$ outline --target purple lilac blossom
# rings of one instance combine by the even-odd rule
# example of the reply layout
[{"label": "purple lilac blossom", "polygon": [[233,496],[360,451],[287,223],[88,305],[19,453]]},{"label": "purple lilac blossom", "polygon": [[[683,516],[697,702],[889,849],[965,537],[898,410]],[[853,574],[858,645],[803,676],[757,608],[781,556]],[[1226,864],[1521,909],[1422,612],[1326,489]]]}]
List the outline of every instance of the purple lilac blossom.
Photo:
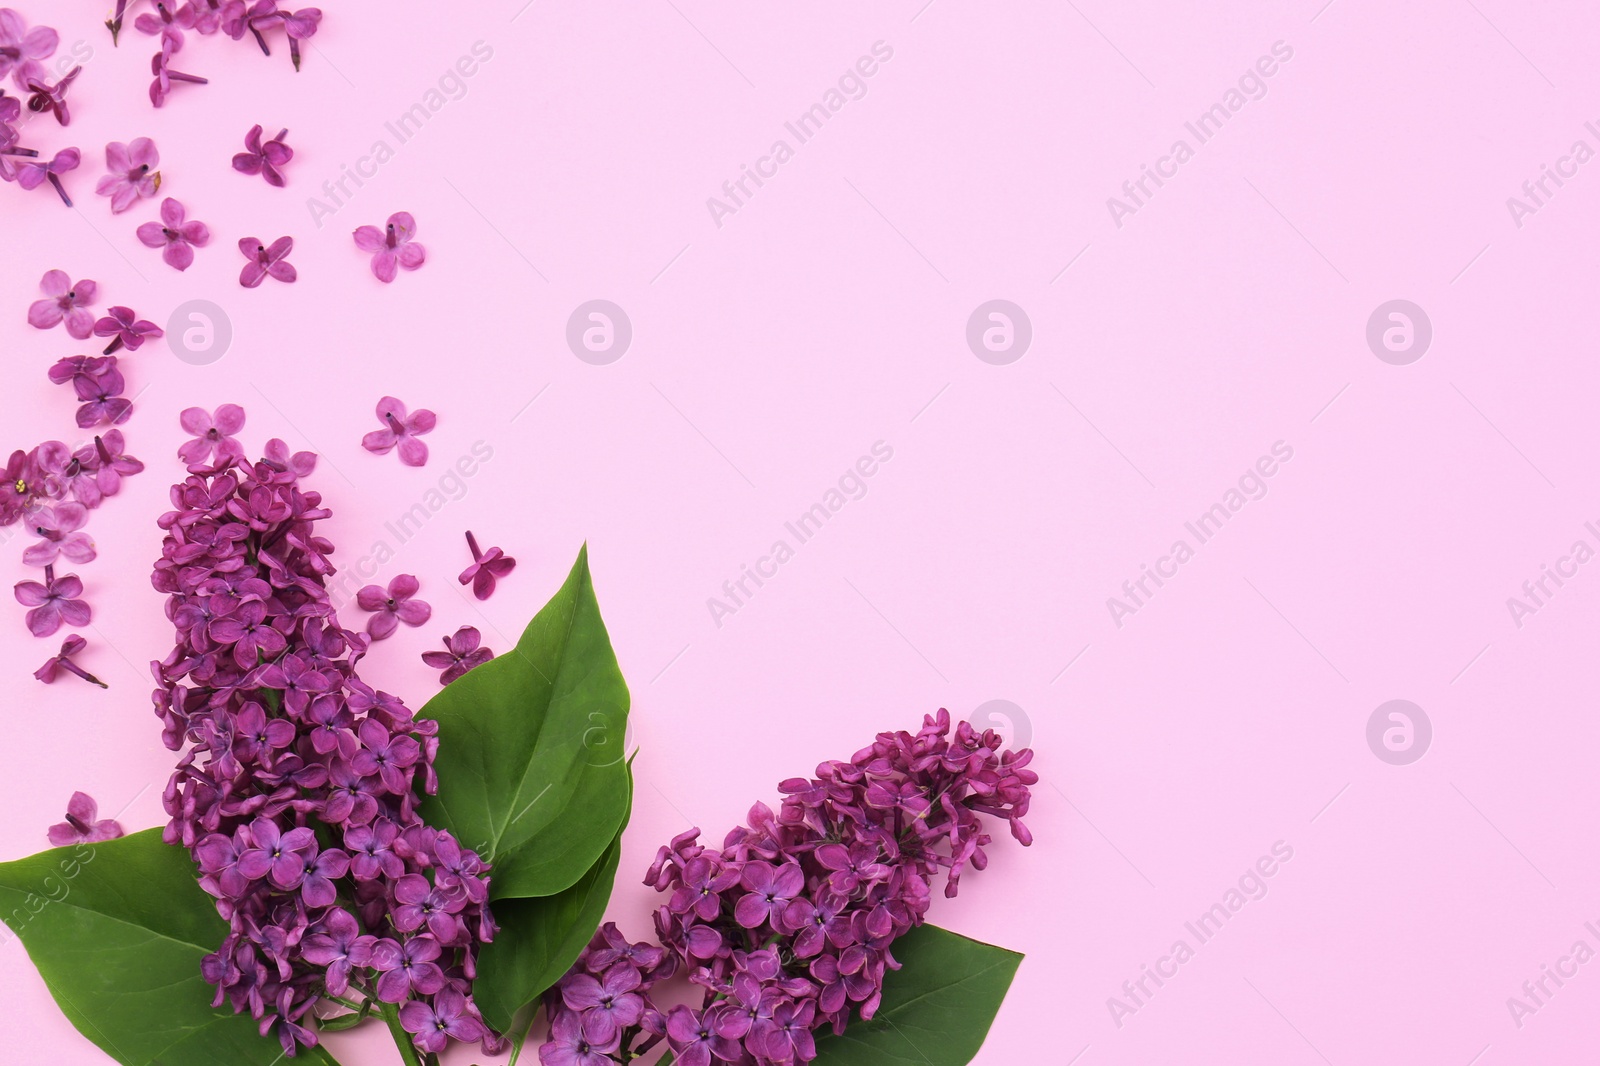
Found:
[{"label": "purple lilac blossom", "polygon": [[367,641],[339,623],[327,589],[333,546],[316,528],[329,514],[317,492],[303,488],[287,448],[278,441],[269,458],[251,464],[225,449],[171,490],[174,509],[159,519],[166,536],[152,579],[178,632],[175,648],[152,668],[158,684],[153,700],[168,748],[185,753],[164,794],[167,842],[189,848],[230,932],[200,968],[217,990],[216,1002],[250,1014],[290,1052],[319,1041],[307,1015],[324,995],[368,996],[395,1005],[420,1050],[435,1051],[448,1039],[479,1040],[491,1055],[507,1043],[488,1029],[470,995],[478,947],[493,937],[486,867],[472,850],[418,818],[419,791],[433,792],[437,725],[416,719],[397,698],[367,686],[355,672]]},{"label": "purple lilac blossom", "polygon": [[[610,922],[601,929],[563,980],[545,996],[551,1037],[538,1051],[545,1066],[600,1066],[634,1060],[665,1040],[679,1066],[804,1064],[817,1056],[813,1031],[827,1024],[840,1033],[853,1016],[870,1021],[879,1007],[885,973],[900,966],[891,953],[894,940],[925,920],[935,881],[943,874],[946,896],[955,896],[963,870],[985,868],[990,839],[981,816],[1003,820],[1020,844],[1033,840],[1022,822],[1038,775],[1028,769],[1032,750],[1006,751],[1000,735],[961,722],[952,735],[949,713],[942,709],[916,733],[884,732],[849,761],[823,762],[814,778],[782,781],[783,800],[776,813],[762,802],[750,808],[749,824],[730,831],[720,851],[703,847],[694,828],[661,849],[644,882],[671,896],[654,917],[661,946],[629,943]],[[656,984],[681,972],[704,991],[700,1007],[657,1008],[650,991]]]},{"label": "purple lilac blossom", "polygon": [[283,128],[273,139],[262,142],[263,127],[257,123],[245,136],[246,152],[235,154],[232,159],[232,167],[238,172],[249,175],[261,174],[267,183],[275,187],[282,187],[286,184],[281,168],[293,158],[294,152],[285,142],[288,130]]},{"label": "purple lilac blossom", "polygon": [[248,260],[240,275],[240,284],[248,289],[258,287],[267,276],[286,283],[297,281],[297,269],[285,259],[294,247],[293,237],[284,236],[273,242],[270,247],[253,237],[243,238],[237,243],[241,253]]},{"label": "purple lilac blossom", "polygon": [[389,217],[383,230],[371,225],[362,226],[354,231],[354,241],[358,248],[371,254],[371,269],[375,277],[386,284],[394,281],[399,267],[414,271],[425,262],[425,248],[413,241],[416,231],[416,222],[409,212],[396,212]]},{"label": "purple lilac blossom", "polygon": [[81,579],[72,573],[56,578],[52,564],[44,567],[44,582],[25,580],[16,584],[14,594],[17,601],[30,609],[26,614],[25,621],[31,633],[37,637],[52,636],[64,624],[74,627],[87,626],[93,617],[89,605],[81,599],[84,588]]},{"label": "purple lilac blossom", "polygon": [[515,558],[506,556],[500,547],[492,547],[485,551],[481,550],[473,533],[467,530],[466,539],[474,561],[457,578],[462,585],[471,584],[476,599],[487,600],[495,590],[497,581],[512,572],[516,565]]},{"label": "purple lilac blossom", "polygon": [[415,575],[401,574],[391,580],[386,588],[375,584],[363,587],[357,594],[357,602],[362,610],[373,612],[366,625],[366,632],[374,640],[386,639],[395,632],[400,622],[412,627],[423,625],[431,616],[431,605],[415,597],[421,586]]},{"label": "purple lilac blossom", "polygon": [[51,826],[48,831],[48,839],[53,847],[61,847],[84,843],[96,843],[124,836],[123,828],[113,819],[99,819],[97,803],[92,797],[81,791],[76,791],[69,800],[65,821]]},{"label": "purple lilac blossom", "polygon": [[398,446],[399,457],[404,465],[419,467],[425,465],[428,457],[428,446],[418,438],[434,429],[438,418],[431,410],[421,409],[409,413],[405,404],[392,396],[384,396],[376,406],[376,414],[385,427],[365,434],[362,440],[363,448],[374,454],[386,454]]},{"label": "purple lilac blossom", "polygon": [[71,278],[64,270],[52,269],[41,278],[40,288],[45,298],[34,302],[29,309],[27,321],[37,329],[48,329],[65,321],[67,333],[76,340],[85,340],[92,334],[95,317],[88,309],[94,302],[98,291],[95,281],[85,279],[73,284]]},{"label": "purple lilac blossom", "polygon": [[54,54],[59,43],[59,36],[56,30],[42,26],[29,29],[19,12],[9,8],[0,8],[0,80],[10,73],[19,88],[26,88],[28,81],[44,77],[44,69],[41,62]]},{"label": "purple lilac blossom", "polygon": [[126,306],[113,306],[108,308],[108,314],[95,322],[94,331],[96,336],[113,338],[102,353],[108,355],[125,348],[131,353],[141,347],[147,338],[158,339],[164,336],[164,331],[153,322],[137,318],[136,312]]},{"label": "purple lilac blossom", "polygon": [[137,228],[137,237],[146,247],[163,249],[163,260],[178,271],[185,271],[194,261],[193,248],[206,246],[210,239],[209,228],[203,222],[187,220],[185,207],[178,201],[169,197],[164,199],[160,209],[161,222],[147,222]]},{"label": "purple lilac blossom", "polygon": [[112,213],[121,213],[129,209],[138,199],[153,197],[160,187],[161,175],[156,168],[159,163],[159,153],[152,139],[141,137],[129,143],[111,142],[106,145],[106,165],[108,173],[99,179],[96,186],[97,194],[111,198]]},{"label": "purple lilac blossom", "polygon": [[71,635],[64,641],[58,654],[50,659],[34,672],[34,678],[49,685],[54,682],[62,671],[70,673],[86,681],[104,689],[109,687],[106,683],[79,667],[71,658],[87,648],[87,641],[81,636]]},{"label": "purple lilac blossom", "polygon": [[441,670],[440,685],[447,685],[477,666],[481,665],[494,657],[494,653],[481,645],[481,633],[473,626],[462,626],[455,633],[445,637],[443,641],[446,651],[432,651],[421,653],[421,659],[430,667]]}]

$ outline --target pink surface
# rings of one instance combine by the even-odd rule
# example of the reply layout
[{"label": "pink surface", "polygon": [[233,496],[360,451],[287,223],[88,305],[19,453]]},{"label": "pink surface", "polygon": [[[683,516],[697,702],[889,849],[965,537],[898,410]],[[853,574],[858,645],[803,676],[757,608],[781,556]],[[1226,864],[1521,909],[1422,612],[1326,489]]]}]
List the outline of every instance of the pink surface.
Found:
[{"label": "pink surface", "polygon": [[[1584,943],[1599,949],[1600,869],[1593,847],[1598,563],[1564,562],[1578,540],[1600,549],[1592,308],[1600,163],[1562,163],[1578,140],[1600,150],[1592,49],[1600,16],[1579,2],[1072,4],[589,5],[552,0],[437,5],[333,4],[301,73],[224,39],[190,44],[180,67],[213,78],[153,112],[144,98],[151,41],[130,30],[112,51],[97,4],[23,4],[88,53],[66,132],[36,120],[27,143],[85,148],[71,212],[48,194],[2,186],[6,449],[73,436],[71,403],[43,370],[84,347],[23,322],[40,274],[58,266],[163,324],[184,300],[212,300],[232,323],[232,348],[203,367],[157,343],[125,361],[139,403],[127,437],[151,468],[92,518],[101,559],[82,568],[96,612],[87,662],[112,690],[29,678],[58,641],[29,638],[16,605],[0,631],[9,767],[0,782],[0,859],[35,852],[76,787],[135,829],[155,825],[171,756],[148,709],[146,662],[166,653],[169,631],[148,581],[186,405],[245,404],[252,448],[274,434],[325,455],[314,481],[337,512],[328,529],[350,563],[387,541],[396,556],[379,574],[418,573],[436,618],[379,646],[363,673],[418,705],[437,689],[417,653],[463,622],[503,649],[588,541],[601,602],[632,691],[639,795],[611,917],[642,935],[652,895],[636,883],[658,844],[691,822],[718,836],[777,783],[942,705],[962,715],[999,698],[1040,753],[1031,852],[1006,839],[934,921],[1029,954],[978,1062],[1566,1063],[1590,1060],[1600,980],[1592,961],[1533,1001],[1522,988]],[[114,218],[92,190],[106,140],[157,139],[165,184],[217,237],[180,276],[133,237],[154,203]],[[105,1059],[69,1027],[15,940],[0,946],[7,1061],[94,1064]],[[359,449],[384,392],[441,415],[420,471]],[[428,264],[382,287],[349,235],[399,209],[415,214]],[[575,307],[600,298],[626,309],[632,344],[607,365],[577,358],[565,339]],[[1391,299],[1425,308],[1433,341],[1419,360],[1381,360],[1367,342],[1368,317]],[[1420,706],[1433,730],[1423,758],[1394,765],[1368,746],[1368,720],[1391,699]],[[978,358],[967,343],[968,317],[993,298],[1024,308],[1033,337],[1021,359]],[[468,526],[523,561],[482,608],[454,585]],[[228,161],[252,123],[291,130],[288,190],[233,173]],[[294,235],[299,283],[240,289],[238,237]],[[409,541],[387,530],[481,440],[493,453]],[[785,529],[876,447],[892,453],[805,544]],[[873,72],[805,144],[786,128],[876,48]],[[307,201],[348,166],[375,174],[319,226]],[[737,604],[721,591],[784,539],[794,553]],[[1240,885],[1252,896],[1204,944],[1187,925]],[[716,220],[706,202],[746,166],[770,175]],[[1245,77],[1237,111],[1204,143],[1187,127]],[[396,1061],[381,1031],[335,1045],[353,1066]],[[1546,163],[1569,174],[1529,213],[1507,207]],[[438,108],[405,144],[387,126],[442,85]],[[1205,544],[1187,526],[1238,486],[1237,509]],[[1547,566],[1564,576],[1519,620],[1507,604]],[[1129,197],[1144,164],[1172,175]],[[1170,575],[1125,597],[1146,564]],[[0,566],[21,580],[18,538]]]}]

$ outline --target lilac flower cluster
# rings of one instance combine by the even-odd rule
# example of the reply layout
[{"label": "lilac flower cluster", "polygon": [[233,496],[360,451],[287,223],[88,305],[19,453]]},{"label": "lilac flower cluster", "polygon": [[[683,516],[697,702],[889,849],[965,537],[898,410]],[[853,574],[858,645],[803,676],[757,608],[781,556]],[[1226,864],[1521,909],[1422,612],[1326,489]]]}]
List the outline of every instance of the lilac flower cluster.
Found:
[{"label": "lilac flower cluster", "polygon": [[[812,1032],[826,1023],[841,1033],[853,1012],[869,1020],[878,1009],[885,971],[896,968],[892,942],[925,919],[934,883],[943,872],[946,896],[954,896],[965,868],[985,869],[990,838],[980,816],[1003,819],[1024,846],[1033,839],[1022,823],[1037,776],[1029,767],[1032,750],[1004,751],[1000,735],[960,722],[952,738],[949,713],[942,709],[915,734],[885,732],[848,762],[823,762],[814,779],[788,779],[779,786],[785,797],[777,813],[759,802],[750,810],[749,824],[730,831],[720,852],[699,845],[695,828],[661,849],[644,882],[672,896],[655,914],[657,936],[671,955],[663,962],[608,928],[593,942],[547,1000],[552,1036],[539,1050],[545,1066],[596,1066],[629,1061],[665,1038],[680,1066],[707,1066],[713,1061],[755,1065],[806,1063],[817,1056]],[[701,1006],[660,1011],[651,1001],[650,987],[680,967],[705,991]]]},{"label": "lilac flower cluster", "polygon": [[[43,62],[55,54],[60,38],[56,30],[42,26],[29,28],[20,14],[11,8],[0,8],[0,82],[9,75],[26,94],[26,109],[33,114],[50,113],[61,127],[70,124],[71,116],[66,94],[82,69],[75,66],[52,82]],[[62,149],[47,159],[36,149],[22,146],[18,125],[24,106],[22,98],[7,96],[0,87],[0,180],[31,191],[47,181],[69,208],[73,203],[60,177],[80,166],[82,153],[75,147]],[[57,62],[58,73],[65,63]]]},{"label": "lilac flower cluster", "polygon": [[222,1002],[257,1019],[263,1035],[273,1031],[288,1054],[318,1041],[309,1012],[325,997],[355,997],[405,1028],[422,1051],[437,1051],[451,1039],[481,1041],[491,1054],[506,1044],[487,1027],[470,995],[479,945],[493,937],[486,866],[474,851],[418,817],[419,790],[435,792],[436,724],[417,720],[397,698],[366,685],[355,672],[367,639],[340,626],[326,587],[333,547],[315,528],[329,513],[318,494],[298,484],[308,459],[273,441],[264,460],[246,464],[232,447],[214,447],[172,491],[174,509],[159,519],[166,534],[152,584],[169,597],[167,611],[177,630],[177,646],[153,668],[158,684],[153,697],[167,747],[185,752],[165,791],[166,841],[189,848],[230,932],[201,968]]},{"label": "lilac flower cluster", "polygon": [[[203,37],[221,34],[238,41],[250,34],[265,55],[271,55],[266,35],[281,27],[288,40],[291,59],[297,71],[301,63],[300,43],[315,35],[323,15],[317,7],[293,11],[280,9],[276,0],[156,0],[154,11],[141,14],[135,20],[135,28],[143,34],[159,38],[159,50],[152,58],[152,73],[156,76],[149,93],[154,106],[162,107],[173,81],[205,84],[207,80],[173,70],[170,59],[183,49],[189,32]],[[116,45],[123,23],[128,0],[118,0],[114,15],[106,24]]]},{"label": "lilac flower cluster", "polygon": [[119,491],[122,479],[142,471],[141,461],[125,454],[121,430],[111,429],[75,449],[59,441],[48,441],[30,450],[13,452],[0,474],[0,526],[22,523],[37,539],[23,551],[23,562],[44,569],[44,582],[25,580],[15,585],[15,598],[28,609],[25,619],[30,632],[41,638],[55,634],[63,624],[82,627],[92,619],[90,607],[81,597],[84,585],[75,574],[55,575],[54,565],[62,559],[81,564],[96,558],[95,544],[83,530],[90,512]]}]

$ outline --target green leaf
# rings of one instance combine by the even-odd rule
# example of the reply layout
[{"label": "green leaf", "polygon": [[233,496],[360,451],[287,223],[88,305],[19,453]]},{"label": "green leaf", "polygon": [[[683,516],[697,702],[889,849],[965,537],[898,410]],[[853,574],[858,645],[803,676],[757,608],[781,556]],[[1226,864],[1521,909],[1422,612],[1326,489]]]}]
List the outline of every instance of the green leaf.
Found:
[{"label": "green leaf", "polygon": [[[196,869],[183,849],[163,844],[158,829],[107,842],[52,850],[0,865],[0,917],[19,935],[57,1003],[79,1031],[123,1066],[271,1066],[283,1056],[278,1040],[261,1037],[250,1015],[235,1015],[229,1006],[210,1008],[215,991],[200,975],[200,960],[218,947],[228,930],[209,897],[198,887]],[[321,1047],[302,1050],[294,1062],[338,1066]]]},{"label": "green leaf", "polygon": [[476,668],[444,688],[419,713],[439,722],[438,795],[424,801],[422,815],[431,824],[447,828],[495,865],[491,891],[495,900],[553,895],[569,888],[593,868],[627,817],[628,774],[621,755],[630,698],[596,602],[585,545],[560,591],[536,615],[514,649]]},{"label": "green leaf", "polygon": [[966,1066],[980,1049],[1023,956],[1012,951],[976,941],[924,924],[894,941],[891,952],[903,968],[886,974],[882,1002],[872,1021],[853,1021],[841,1037],[826,1028],[818,1035],[816,1066]]},{"label": "green leaf", "polygon": [[610,898],[621,854],[620,831],[597,863],[574,884],[556,895],[495,901],[491,909],[501,928],[492,942],[481,947],[473,996],[488,1022],[500,1032],[511,1032],[514,1015],[523,1007],[531,1003],[565,974],[597,930]]}]

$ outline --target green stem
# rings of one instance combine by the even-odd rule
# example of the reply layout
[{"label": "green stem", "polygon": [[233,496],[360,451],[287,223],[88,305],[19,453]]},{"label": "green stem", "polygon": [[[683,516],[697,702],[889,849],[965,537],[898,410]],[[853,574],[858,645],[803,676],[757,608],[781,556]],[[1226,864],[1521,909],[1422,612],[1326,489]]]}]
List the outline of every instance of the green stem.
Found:
[{"label": "green stem", "polygon": [[383,1003],[379,1008],[381,1014],[387,1024],[400,1052],[403,1062],[408,1066],[423,1066],[423,1061],[418,1053],[410,1033],[406,1032],[399,1021],[398,1007],[393,1004]]}]

